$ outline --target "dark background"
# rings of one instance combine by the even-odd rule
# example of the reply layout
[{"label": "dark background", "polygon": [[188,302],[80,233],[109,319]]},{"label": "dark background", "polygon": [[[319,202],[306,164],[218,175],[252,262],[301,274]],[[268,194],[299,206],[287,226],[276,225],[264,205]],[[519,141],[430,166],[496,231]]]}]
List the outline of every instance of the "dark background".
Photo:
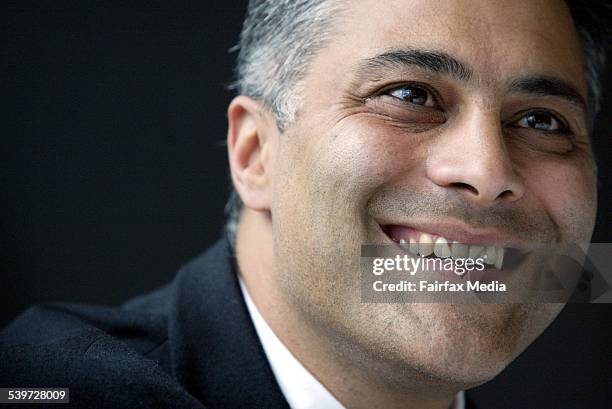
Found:
[{"label": "dark background", "polygon": [[[45,7],[16,3],[5,7],[0,17],[1,51],[2,124],[0,174],[1,250],[2,264],[0,328],[31,304],[61,300],[115,305],[169,281],[179,266],[205,249],[220,236],[224,220],[223,208],[229,189],[225,144],[226,128],[225,110],[232,96],[224,87],[231,81],[234,55],[227,52],[237,41],[246,1],[218,1],[215,5],[199,2],[189,7],[171,7],[152,1],[143,6],[99,6],[91,9],[78,2]],[[492,407],[554,407],[569,403],[574,407],[611,407],[612,309],[610,305],[569,305],[546,333],[495,380],[474,391],[475,396]],[[594,242],[610,242],[611,195],[608,189],[612,168],[608,161],[611,102],[608,98],[596,127],[595,141],[600,167],[600,215]],[[607,95],[612,95],[611,81],[606,82]]]}]

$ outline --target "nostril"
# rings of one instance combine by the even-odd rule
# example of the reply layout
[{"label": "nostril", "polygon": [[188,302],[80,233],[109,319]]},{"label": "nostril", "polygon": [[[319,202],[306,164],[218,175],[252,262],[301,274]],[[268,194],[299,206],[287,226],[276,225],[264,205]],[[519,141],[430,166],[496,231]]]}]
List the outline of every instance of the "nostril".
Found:
[{"label": "nostril", "polygon": [[479,194],[478,190],[469,184],[460,182],[455,182],[451,184],[452,186],[461,190],[466,190],[477,196]]},{"label": "nostril", "polygon": [[511,199],[513,198],[515,194],[510,190],[506,190],[504,191],[498,195],[498,198],[503,199]]}]

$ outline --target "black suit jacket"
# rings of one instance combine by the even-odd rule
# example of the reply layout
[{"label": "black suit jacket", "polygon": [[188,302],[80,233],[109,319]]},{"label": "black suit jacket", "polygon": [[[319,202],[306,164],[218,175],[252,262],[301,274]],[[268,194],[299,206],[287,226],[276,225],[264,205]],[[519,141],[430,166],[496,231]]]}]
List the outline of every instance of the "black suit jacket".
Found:
[{"label": "black suit jacket", "polygon": [[[289,408],[280,391],[251,321],[239,287],[233,259],[226,240],[220,240],[204,254],[182,268],[172,283],[154,292],[132,300],[120,308],[82,305],[53,304],[31,308],[4,329],[0,336],[0,387],[70,387],[70,407],[97,408]],[[25,403],[14,407],[25,408]]]}]

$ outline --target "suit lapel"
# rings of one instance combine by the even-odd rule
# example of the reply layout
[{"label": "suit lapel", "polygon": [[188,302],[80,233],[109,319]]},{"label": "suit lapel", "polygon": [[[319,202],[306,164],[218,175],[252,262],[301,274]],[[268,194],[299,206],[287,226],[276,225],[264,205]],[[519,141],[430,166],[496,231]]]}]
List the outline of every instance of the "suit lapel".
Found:
[{"label": "suit lapel", "polygon": [[241,293],[228,243],[223,238],[204,254],[187,265],[180,271],[174,284],[169,326],[170,354],[173,372],[179,381],[195,396],[211,408],[289,408],[278,386],[256,333]]}]

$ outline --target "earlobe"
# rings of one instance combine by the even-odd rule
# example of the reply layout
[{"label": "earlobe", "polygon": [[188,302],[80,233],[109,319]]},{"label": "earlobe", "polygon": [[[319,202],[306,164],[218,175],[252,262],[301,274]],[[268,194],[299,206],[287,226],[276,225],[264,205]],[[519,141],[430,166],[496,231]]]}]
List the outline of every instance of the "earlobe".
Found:
[{"label": "earlobe", "polygon": [[254,210],[263,211],[270,209],[270,202],[272,167],[275,150],[277,133],[273,115],[263,107],[261,102],[256,101],[246,96],[241,95],[233,99],[228,108],[228,131],[227,140],[229,160],[233,183],[245,206]]}]

